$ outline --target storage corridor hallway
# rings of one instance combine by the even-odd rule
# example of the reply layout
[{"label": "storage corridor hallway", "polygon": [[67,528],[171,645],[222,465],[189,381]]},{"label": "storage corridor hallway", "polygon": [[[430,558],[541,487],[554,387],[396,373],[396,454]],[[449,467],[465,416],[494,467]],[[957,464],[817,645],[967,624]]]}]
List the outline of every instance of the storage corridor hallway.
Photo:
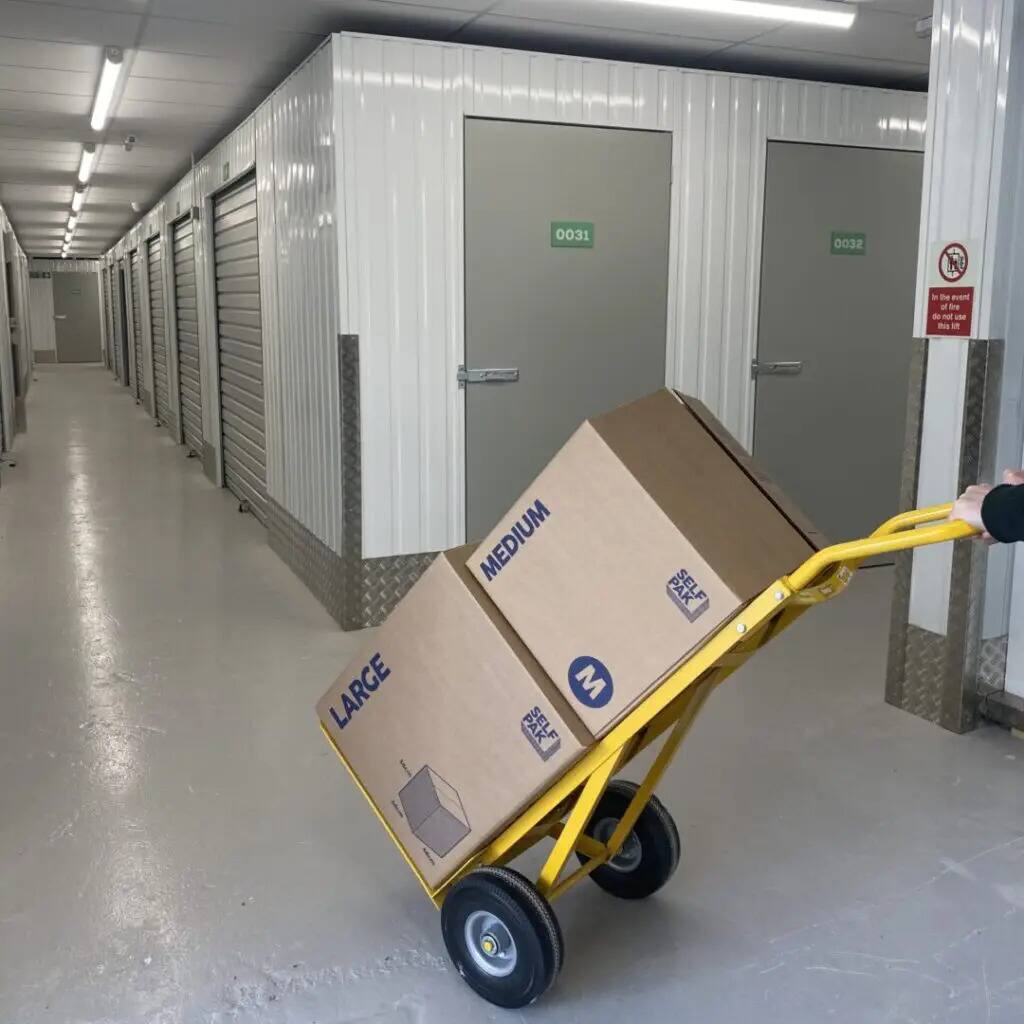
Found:
[{"label": "storage corridor hallway", "polygon": [[[0,1021],[297,1024],[477,1022],[500,1019],[449,974],[433,910],[319,734],[313,707],[354,646],[266,544],[263,528],[200,470],[99,366],[40,367],[29,399],[33,425],[0,487],[0,990]],[[588,888],[568,897],[560,912],[572,954],[556,992],[530,1016],[543,1022],[650,1020],[801,1022],[879,1020],[897,1004],[910,1021],[1019,1021],[1024,1003],[1019,950],[1024,946],[1024,796],[1019,785],[1020,742],[991,727],[959,738],[885,705],[881,699],[891,580],[887,569],[866,572],[849,594],[801,623],[714,697],[661,790],[682,831],[683,859],[677,880],[648,905],[624,905]]]}]

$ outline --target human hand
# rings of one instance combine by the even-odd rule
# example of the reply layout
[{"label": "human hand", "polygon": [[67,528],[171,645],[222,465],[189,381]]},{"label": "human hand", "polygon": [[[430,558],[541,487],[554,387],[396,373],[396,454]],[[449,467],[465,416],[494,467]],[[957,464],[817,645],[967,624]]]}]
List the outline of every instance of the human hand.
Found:
[{"label": "human hand", "polygon": [[1013,486],[1020,486],[1024,485],[1024,469],[1018,470],[1005,470],[1002,477],[1003,483]]},{"label": "human hand", "polygon": [[985,531],[981,513],[983,502],[988,493],[993,489],[991,485],[974,485],[967,488],[963,495],[954,503],[950,519],[964,521],[982,532],[982,537],[986,542],[990,542],[994,539]]}]

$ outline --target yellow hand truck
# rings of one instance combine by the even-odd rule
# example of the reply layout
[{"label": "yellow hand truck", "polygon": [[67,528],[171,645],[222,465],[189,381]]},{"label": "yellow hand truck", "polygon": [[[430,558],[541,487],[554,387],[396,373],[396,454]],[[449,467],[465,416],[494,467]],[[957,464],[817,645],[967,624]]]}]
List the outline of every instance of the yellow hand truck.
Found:
[{"label": "yellow hand truck", "polygon": [[[468,985],[491,1004],[518,1009],[537,1000],[553,983],[562,965],[564,943],[550,903],[588,875],[604,890],[619,898],[638,899],[651,895],[667,882],[679,862],[680,846],[676,825],[653,792],[710,693],[759,649],[799,618],[808,607],[831,599],[844,590],[863,561],[879,555],[970,537],[978,532],[966,523],[949,521],[951,504],[906,512],[889,520],[866,539],[831,546],[813,555],[791,575],[780,578],[732,618],[560,778],[437,889],[426,889],[441,914],[442,935],[453,963]],[[555,842],[534,883],[506,865],[529,848],[547,837]],[[662,736],[663,744],[640,785],[612,779],[620,768]],[[575,853],[579,865],[566,875],[566,865]],[[398,839],[378,811],[378,817],[397,844]]]}]

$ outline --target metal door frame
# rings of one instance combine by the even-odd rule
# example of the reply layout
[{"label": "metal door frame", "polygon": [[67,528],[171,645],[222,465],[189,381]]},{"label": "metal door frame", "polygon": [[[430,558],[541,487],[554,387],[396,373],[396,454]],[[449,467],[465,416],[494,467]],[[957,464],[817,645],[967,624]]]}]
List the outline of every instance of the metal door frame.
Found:
[{"label": "metal door frame", "polygon": [[[221,488],[225,487],[223,451],[223,428],[220,387],[221,375],[217,313],[216,266],[214,219],[215,204],[218,197],[236,185],[249,174],[253,174],[257,195],[257,242],[259,238],[259,181],[255,161],[251,161],[235,174],[226,176],[216,189],[202,199],[201,222],[208,226],[200,238],[193,236],[194,256],[198,265],[199,245],[201,249],[204,265],[203,273],[204,307],[201,322],[209,342],[209,349],[204,358],[201,351],[201,365],[204,361],[213,375],[205,392],[201,389],[204,418],[204,442],[214,448],[215,461],[214,482]],[[206,435],[207,402],[213,427],[212,436]],[[261,293],[261,336],[262,340],[263,301]],[[266,390],[264,384],[264,402],[266,406]],[[199,277],[197,265],[197,286]],[[194,233],[197,225],[193,224]]]}]

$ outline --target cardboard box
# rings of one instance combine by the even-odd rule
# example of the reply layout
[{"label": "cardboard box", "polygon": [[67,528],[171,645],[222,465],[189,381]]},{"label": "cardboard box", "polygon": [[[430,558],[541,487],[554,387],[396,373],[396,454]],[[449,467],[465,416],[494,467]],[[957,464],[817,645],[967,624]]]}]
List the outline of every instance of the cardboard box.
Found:
[{"label": "cardboard box", "polygon": [[593,741],[563,697],[486,596],[465,565],[471,546],[440,554],[380,629],[369,633],[347,669],[318,704],[318,715],[334,744],[429,886],[435,889],[496,834],[519,810],[571,765]]},{"label": "cardboard box", "polygon": [[468,566],[594,735],[603,735],[725,621],[778,577],[790,572],[817,549],[817,535],[752,466],[704,407],[667,389],[584,423],[472,557]]}]

